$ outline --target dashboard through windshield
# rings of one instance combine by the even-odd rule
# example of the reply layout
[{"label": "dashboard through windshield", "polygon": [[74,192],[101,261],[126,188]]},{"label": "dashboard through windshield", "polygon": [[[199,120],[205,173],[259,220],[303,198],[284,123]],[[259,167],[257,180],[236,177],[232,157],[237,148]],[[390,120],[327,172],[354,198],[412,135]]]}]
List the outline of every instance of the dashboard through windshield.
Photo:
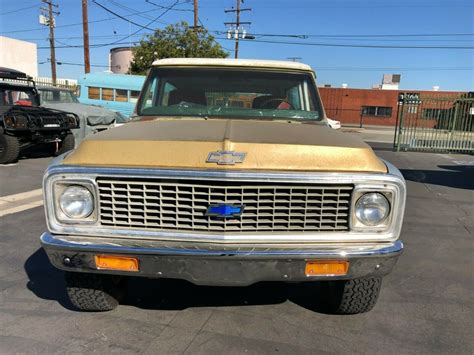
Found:
[{"label": "dashboard through windshield", "polygon": [[249,70],[229,68],[154,68],[150,72],[139,102],[137,111],[140,116],[190,116],[207,117],[279,119],[292,120],[320,120],[322,116],[319,102],[311,73],[295,73],[279,71]]}]

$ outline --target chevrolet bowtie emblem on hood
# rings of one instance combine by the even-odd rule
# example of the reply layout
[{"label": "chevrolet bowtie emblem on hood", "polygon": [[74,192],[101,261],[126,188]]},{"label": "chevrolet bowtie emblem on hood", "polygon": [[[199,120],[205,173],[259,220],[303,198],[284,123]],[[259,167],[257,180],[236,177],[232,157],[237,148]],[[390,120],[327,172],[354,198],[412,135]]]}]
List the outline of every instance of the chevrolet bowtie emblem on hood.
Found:
[{"label": "chevrolet bowtie emblem on hood", "polygon": [[241,152],[229,151],[216,151],[214,152],[210,152],[206,161],[208,163],[216,163],[219,165],[234,165],[238,163],[242,163],[245,159],[246,153]]}]

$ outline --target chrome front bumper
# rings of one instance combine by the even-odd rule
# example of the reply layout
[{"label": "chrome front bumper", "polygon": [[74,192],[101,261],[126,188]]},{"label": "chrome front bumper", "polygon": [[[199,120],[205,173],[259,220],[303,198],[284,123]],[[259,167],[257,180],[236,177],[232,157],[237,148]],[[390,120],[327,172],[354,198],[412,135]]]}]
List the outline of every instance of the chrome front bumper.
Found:
[{"label": "chrome front bumper", "polygon": [[[163,241],[55,235],[44,233],[41,237],[41,243],[53,265],[58,268],[66,271],[114,274],[155,278],[170,278],[183,279],[199,285],[234,286],[245,286],[261,281],[288,281],[293,282],[331,280],[383,276],[391,271],[403,249],[403,243],[399,240],[387,243],[379,243],[303,244],[293,245],[289,244],[229,245],[189,242],[173,242]],[[135,256],[139,259],[140,271],[135,272],[97,270],[94,256],[103,254]],[[346,276],[306,276],[305,271],[306,261],[325,260],[349,260],[349,269]]]}]

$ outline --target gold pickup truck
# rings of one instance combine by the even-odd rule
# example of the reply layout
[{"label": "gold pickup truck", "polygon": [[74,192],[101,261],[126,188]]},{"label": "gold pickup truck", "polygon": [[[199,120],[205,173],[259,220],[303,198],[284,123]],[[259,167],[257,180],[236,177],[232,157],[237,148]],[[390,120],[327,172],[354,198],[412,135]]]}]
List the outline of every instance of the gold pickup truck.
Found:
[{"label": "gold pickup truck", "polygon": [[350,314],[366,312],[376,304],[381,285],[381,278],[392,270],[404,246],[399,239],[405,204],[405,182],[399,171],[391,164],[378,158],[368,145],[351,136],[329,129],[312,68],[300,63],[273,61],[214,59],[167,59],[156,61],[150,71],[136,107],[136,117],[130,123],[89,137],[74,151],[57,158],[48,169],[44,178],[44,194],[48,231],[41,236],[41,242],[54,266],[65,271],[66,287],[72,303],[83,311],[109,311],[118,305],[128,277],[168,278],[183,279],[199,285],[245,286],[262,281],[304,282],[317,280],[330,294],[331,308],[335,313]]}]

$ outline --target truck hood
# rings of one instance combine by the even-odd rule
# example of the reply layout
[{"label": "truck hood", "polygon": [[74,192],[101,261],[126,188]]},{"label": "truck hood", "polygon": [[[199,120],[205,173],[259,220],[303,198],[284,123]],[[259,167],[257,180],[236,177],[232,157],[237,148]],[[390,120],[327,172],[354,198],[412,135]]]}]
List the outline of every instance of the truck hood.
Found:
[{"label": "truck hood", "polygon": [[[64,164],[72,165],[155,168],[248,170],[303,171],[387,172],[386,167],[375,155],[371,148],[363,142],[347,134],[337,132],[323,125],[281,121],[259,121],[255,120],[195,119],[176,118],[131,122],[119,127],[96,134],[84,140],[79,147],[64,160]],[[233,151],[246,154],[242,162],[229,165],[207,162],[211,152]],[[213,159],[219,159],[221,152],[213,155]]]}]

